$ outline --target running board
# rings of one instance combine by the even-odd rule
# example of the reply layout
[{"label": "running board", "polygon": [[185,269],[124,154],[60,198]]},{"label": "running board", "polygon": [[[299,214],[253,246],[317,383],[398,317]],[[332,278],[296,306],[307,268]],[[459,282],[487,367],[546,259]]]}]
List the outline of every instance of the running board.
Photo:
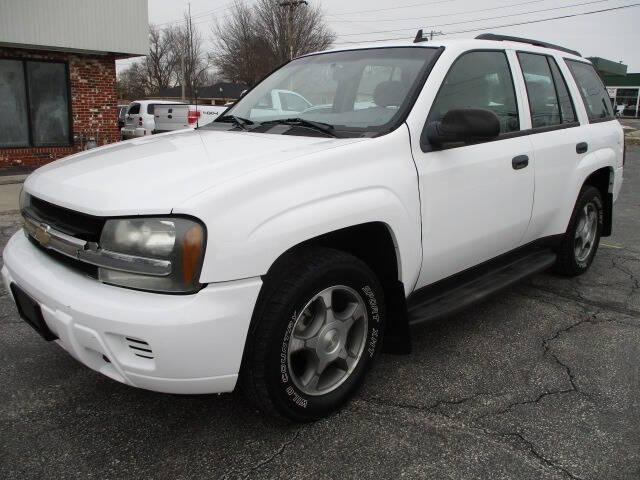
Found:
[{"label": "running board", "polygon": [[484,264],[469,271],[420,290],[408,298],[409,325],[413,325],[428,322],[458,312],[473,304],[534,274],[550,268],[556,262],[556,254],[548,250],[539,250],[516,256],[511,255],[506,258]]}]

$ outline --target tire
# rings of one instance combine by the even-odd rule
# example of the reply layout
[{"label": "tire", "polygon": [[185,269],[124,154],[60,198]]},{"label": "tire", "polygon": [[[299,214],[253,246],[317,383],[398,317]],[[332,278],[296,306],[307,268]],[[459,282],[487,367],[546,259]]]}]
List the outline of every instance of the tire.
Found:
[{"label": "tire", "polygon": [[308,422],[322,418],[342,407],[358,389],[379,353],[383,342],[385,315],[383,292],[378,280],[368,266],[355,257],[341,251],[326,248],[310,247],[294,252],[277,262],[267,275],[253,315],[242,366],[240,380],[245,395],[263,412],[297,422]]},{"label": "tire", "polygon": [[[554,269],[556,273],[567,276],[577,276],[586,272],[592,263],[598,248],[603,226],[603,201],[599,190],[592,186],[587,185],[582,188],[575,206],[565,235],[558,250],[558,257]],[[587,235],[587,228],[590,221],[596,224],[591,227]]]}]

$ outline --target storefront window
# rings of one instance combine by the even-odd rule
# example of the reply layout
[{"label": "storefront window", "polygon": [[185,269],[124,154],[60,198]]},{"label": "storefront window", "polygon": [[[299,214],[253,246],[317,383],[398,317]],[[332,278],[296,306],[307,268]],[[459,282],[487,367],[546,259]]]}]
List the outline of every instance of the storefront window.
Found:
[{"label": "storefront window", "polygon": [[36,146],[64,146],[70,144],[70,123],[67,67],[65,63],[0,59],[0,131],[0,148]]},{"label": "storefront window", "polygon": [[638,115],[637,109],[639,90],[638,88],[617,88],[615,104],[616,106],[616,112],[621,111],[621,116],[626,116],[637,117]]}]

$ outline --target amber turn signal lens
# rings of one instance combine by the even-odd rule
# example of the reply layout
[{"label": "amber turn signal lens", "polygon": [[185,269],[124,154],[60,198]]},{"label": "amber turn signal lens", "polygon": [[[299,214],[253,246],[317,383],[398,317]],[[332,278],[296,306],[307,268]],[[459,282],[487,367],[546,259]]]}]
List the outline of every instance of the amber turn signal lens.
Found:
[{"label": "amber turn signal lens", "polygon": [[203,250],[203,234],[201,226],[192,226],[184,235],[182,243],[182,269],[183,279],[186,284],[193,282],[201,261],[201,257]]}]

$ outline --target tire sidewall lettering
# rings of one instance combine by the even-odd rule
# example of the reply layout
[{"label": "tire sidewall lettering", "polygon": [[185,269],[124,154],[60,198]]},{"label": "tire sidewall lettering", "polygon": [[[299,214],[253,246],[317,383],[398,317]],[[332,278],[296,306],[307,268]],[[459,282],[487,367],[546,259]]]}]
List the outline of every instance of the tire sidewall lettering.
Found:
[{"label": "tire sidewall lettering", "polygon": [[[358,365],[347,381],[336,390],[329,394],[316,397],[307,395],[299,391],[291,379],[289,370],[288,357],[288,350],[294,328],[298,315],[300,305],[296,305],[296,310],[289,314],[279,351],[279,360],[278,371],[280,388],[293,408],[304,410],[311,408],[317,403],[322,403],[323,397],[344,394],[343,388],[350,388],[347,384],[351,383],[356,375],[361,375],[362,369],[366,367],[378,353],[382,330],[383,314],[376,294],[373,288],[367,283],[356,285],[345,283],[361,294],[366,307],[369,320],[365,349]],[[302,304],[306,304],[306,298]]]}]

